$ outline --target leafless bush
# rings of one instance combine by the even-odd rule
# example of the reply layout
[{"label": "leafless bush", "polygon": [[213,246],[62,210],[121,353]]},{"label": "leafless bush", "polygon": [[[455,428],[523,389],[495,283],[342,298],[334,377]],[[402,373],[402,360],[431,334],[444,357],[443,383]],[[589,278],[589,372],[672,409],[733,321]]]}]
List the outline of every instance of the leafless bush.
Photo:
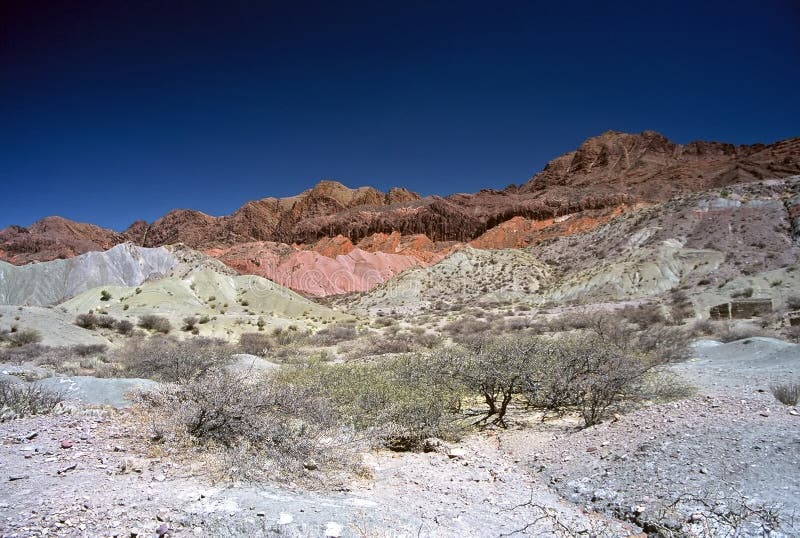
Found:
[{"label": "leafless bush", "polygon": [[6,338],[11,346],[17,347],[40,343],[42,339],[42,336],[40,332],[34,329],[23,329],[9,334]]},{"label": "leafless bush", "polygon": [[139,317],[138,326],[144,329],[165,334],[167,334],[171,331],[172,327],[171,323],[164,317],[152,314],[148,314]]},{"label": "leafless bush", "polygon": [[315,345],[324,346],[334,345],[341,342],[357,338],[358,334],[353,324],[347,323],[332,325],[321,329],[310,338],[311,343]]},{"label": "leafless bush", "polygon": [[183,324],[180,330],[187,332],[191,332],[195,330],[198,323],[198,318],[195,316],[188,316],[183,319]]},{"label": "leafless bush", "polygon": [[309,334],[307,331],[300,331],[295,325],[291,325],[285,329],[279,328],[274,329],[271,336],[276,345],[283,346],[298,345],[308,340]]},{"label": "leafless bush", "polygon": [[800,382],[792,381],[788,382],[773,384],[770,388],[773,395],[778,401],[785,405],[792,406],[796,406],[800,400]]},{"label": "leafless bush", "polygon": [[18,364],[35,359],[41,356],[47,349],[46,347],[35,343],[20,346],[5,348],[0,348],[0,362],[6,362],[14,364]]},{"label": "leafless bush", "polygon": [[264,357],[274,348],[274,342],[270,337],[261,333],[254,332],[252,333],[244,333],[240,336],[238,344],[239,351],[243,353]]},{"label": "leafless bush", "polygon": [[130,377],[144,377],[166,382],[187,382],[204,374],[213,368],[219,368],[231,362],[232,349],[224,341],[209,338],[197,337],[181,341],[171,337],[155,336],[144,340],[134,340],[117,353],[116,359]]},{"label": "leafless bush", "polygon": [[134,327],[133,323],[127,320],[118,320],[115,326],[115,330],[122,335],[129,336],[133,333]]},{"label": "leafless bush", "polygon": [[469,340],[480,334],[490,330],[492,325],[485,321],[478,320],[471,317],[463,317],[446,324],[443,328],[444,332],[449,333],[454,342],[464,342]]},{"label": "leafless bush", "polygon": [[106,351],[107,346],[103,344],[88,344],[86,345],[77,345],[72,347],[71,350],[77,355],[81,357],[86,357],[100,354]]},{"label": "leafless bush", "polygon": [[714,322],[709,319],[696,320],[691,327],[691,334],[697,336],[709,336],[713,335],[716,331],[716,327]]},{"label": "leafless bush", "polygon": [[335,436],[342,437],[334,429],[334,415],[327,401],[309,389],[277,382],[270,376],[253,377],[250,373],[234,374],[224,370],[214,370],[181,385],[174,385],[141,395],[140,399],[152,416],[159,437],[190,437],[202,447],[213,451],[218,447],[224,447],[223,454],[234,452],[240,457],[237,462],[248,467],[248,472],[290,476],[327,465],[341,465],[342,453],[334,443]]},{"label": "leafless bush", "polygon": [[747,326],[736,325],[734,322],[723,322],[718,324],[714,338],[721,342],[726,343],[749,338],[769,335],[766,331]]},{"label": "leafless bush", "polygon": [[800,310],[800,295],[791,295],[786,298],[785,305],[790,310]]},{"label": "leafless bush", "polygon": [[97,327],[104,328],[113,329],[116,325],[117,321],[114,317],[107,315],[96,315],[95,318],[95,324]]},{"label": "leafless bush", "polygon": [[55,408],[64,398],[62,393],[45,388],[40,385],[15,383],[5,380],[0,380],[0,418],[4,420],[8,418],[21,418],[27,416],[52,412]]},{"label": "leafless bush", "polygon": [[95,328],[97,323],[97,316],[93,312],[90,312],[77,315],[74,322],[79,327],[91,330]]}]

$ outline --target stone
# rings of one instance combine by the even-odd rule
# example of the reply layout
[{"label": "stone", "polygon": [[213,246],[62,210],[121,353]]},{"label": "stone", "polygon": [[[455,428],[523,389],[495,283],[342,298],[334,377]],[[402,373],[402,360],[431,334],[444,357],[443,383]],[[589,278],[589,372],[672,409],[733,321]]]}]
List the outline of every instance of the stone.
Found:
[{"label": "stone", "polygon": [[464,449],[460,448],[451,448],[448,453],[448,457],[451,459],[460,459],[465,457],[466,456],[466,452]]},{"label": "stone", "polygon": [[60,446],[63,449],[69,449],[73,447],[73,441],[68,439],[61,441]]}]

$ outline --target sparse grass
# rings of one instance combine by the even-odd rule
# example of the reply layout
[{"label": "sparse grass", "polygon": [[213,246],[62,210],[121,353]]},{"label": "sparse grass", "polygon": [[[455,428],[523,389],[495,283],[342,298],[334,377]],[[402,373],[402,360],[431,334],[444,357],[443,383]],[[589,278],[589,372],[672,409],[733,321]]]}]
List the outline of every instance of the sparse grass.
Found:
[{"label": "sparse grass", "polygon": [[796,406],[800,400],[800,382],[794,381],[773,384],[770,389],[774,397],[783,404],[789,406]]}]

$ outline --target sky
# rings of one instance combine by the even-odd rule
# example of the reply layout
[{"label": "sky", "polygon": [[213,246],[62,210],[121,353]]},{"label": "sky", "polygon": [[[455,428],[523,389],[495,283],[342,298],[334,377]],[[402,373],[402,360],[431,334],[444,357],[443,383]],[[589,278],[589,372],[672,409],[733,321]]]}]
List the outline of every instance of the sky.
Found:
[{"label": "sky", "polygon": [[152,221],[174,208],[192,208],[214,215],[228,214],[250,199],[297,194],[323,179],[336,179],[349,186],[405,187],[425,195],[468,192],[523,183],[554,157],[576,148],[583,140],[610,129],[628,132],[656,130],[675,141],[715,140],[739,144],[772,141],[800,135],[800,4],[795,0],[671,2],[395,1],[69,0],[1,0],[0,5],[0,226],[29,224],[50,214],[121,230],[137,219]]}]

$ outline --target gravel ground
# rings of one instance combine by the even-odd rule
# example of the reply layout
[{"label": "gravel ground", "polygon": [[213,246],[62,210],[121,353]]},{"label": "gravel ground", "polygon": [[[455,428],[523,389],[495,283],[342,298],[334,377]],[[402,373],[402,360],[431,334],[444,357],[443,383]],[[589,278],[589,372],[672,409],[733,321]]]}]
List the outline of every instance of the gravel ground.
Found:
[{"label": "gravel ground", "polygon": [[[698,387],[697,395],[681,401],[650,405],[594,427],[577,431],[574,420],[532,422],[504,431],[489,431],[471,436],[462,443],[419,454],[377,452],[364,455],[374,474],[371,480],[354,480],[333,491],[310,492],[293,485],[213,483],[199,463],[176,463],[147,454],[148,443],[124,416],[127,411],[97,410],[8,421],[0,425],[0,536],[444,536],[632,536],[644,530],[668,536],[725,536],[724,520],[748,515],[751,522],[764,523],[767,509],[779,509],[781,518],[769,529],[745,523],[735,536],[800,535],[787,516],[800,511],[800,419],[797,410],[777,403],[767,389],[772,381],[796,376],[800,368],[800,346],[757,338],[721,345],[702,341],[695,346],[695,358],[673,368],[681,376]],[[779,522],[784,531],[773,532]]]}]

